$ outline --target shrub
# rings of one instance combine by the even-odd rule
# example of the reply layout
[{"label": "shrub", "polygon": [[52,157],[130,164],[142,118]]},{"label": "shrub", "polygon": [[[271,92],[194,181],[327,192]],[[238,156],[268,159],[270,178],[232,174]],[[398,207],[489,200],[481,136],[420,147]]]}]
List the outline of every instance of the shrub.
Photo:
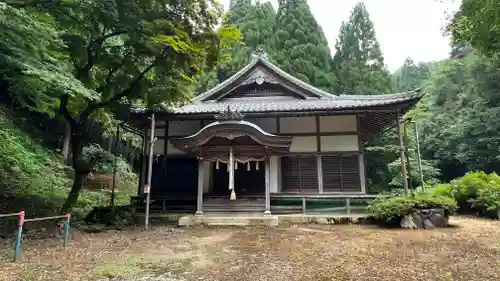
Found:
[{"label": "shrub", "polygon": [[496,213],[500,208],[500,185],[491,184],[480,189],[478,191],[476,200],[472,202],[472,207],[480,210],[485,213]]},{"label": "shrub", "polygon": [[420,191],[410,195],[395,196],[389,197],[378,197],[369,205],[368,210],[377,219],[383,221],[388,221],[394,219],[399,219],[411,213],[414,209],[437,208],[443,208],[448,214],[455,210],[457,205],[455,200],[448,196],[439,195],[430,190],[427,191]]},{"label": "shrub", "polygon": [[452,185],[450,184],[438,183],[428,188],[430,189],[426,189],[426,191],[437,196],[446,196],[451,198],[455,198],[455,192]]},{"label": "shrub", "polygon": [[450,183],[452,186],[454,196],[461,210],[465,212],[476,211],[484,213],[495,211],[500,207],[500,196],[499,192],[500,188],[500,176],[495,173],[487,174],[481,171],[479,172],[471,172],[460,178],[454,180]]},{"label": "shrub", "polygon": [[451,185],[453,186],[455,199],[461,208],[467,208],[471,205],[468,202],[469,200],[477,198],[478,190],[486,187],[490,180],[490,176],[484,172],[480,171],[481,172],[469,172],[464,176],[455,180],[451,181]]}]

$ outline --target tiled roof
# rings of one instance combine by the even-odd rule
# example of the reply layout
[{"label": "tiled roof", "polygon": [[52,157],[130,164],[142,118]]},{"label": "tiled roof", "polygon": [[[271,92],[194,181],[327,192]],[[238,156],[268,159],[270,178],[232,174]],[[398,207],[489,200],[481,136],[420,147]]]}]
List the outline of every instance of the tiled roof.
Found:
[{"label": "tiled roof", "polygon": [[[417,103],[424,94],[419,89],[412,91],[402,93],[382,95],[335,95],[322,90],[306,83],[284,71],[267,60],[266,56],[261,56],[255,55],[249,63],[235,74],[206,92],[201,94],[194,98],[192,103],[180,107],[164,109],[164,111],[175,114],[189,114],[218,113],[224,111],[230,106],[231,110],[245,113],[299,111],[344,110],[363,109],[382,106],[395,105],[406,102],[410,102],[412,106]],[[259,100],[225,101],[211,100],[211,97],[215,95],[235,82],[242,77],[249,73],[257,64],[261,64],[271,70],[274,74],[301,89],[306,91],[312,95],[312,98],[289,100],[271,99]],[[136,108],[132,110],[137,113],[143,113],[145,109]]]},{"label": "tiled roof", "polygon": [[185,114],[210,113],[217,113],[226,109],[229,105],[232,111],[249,112],[269,112],[292,111],[300,111],[309,110],[313,111],[320,110],[341,110],[383,106],[402,103],[406,101],[413,101],[417,102],[423,95],[422,91],[416,90],[414,91],[396,94],[382,95],[346,95],[334,96],[317,99],[295,100],[277,100],[230,102],[202,102],[190,104],[184,106],[176,109],[172,109],[172,113]]}]

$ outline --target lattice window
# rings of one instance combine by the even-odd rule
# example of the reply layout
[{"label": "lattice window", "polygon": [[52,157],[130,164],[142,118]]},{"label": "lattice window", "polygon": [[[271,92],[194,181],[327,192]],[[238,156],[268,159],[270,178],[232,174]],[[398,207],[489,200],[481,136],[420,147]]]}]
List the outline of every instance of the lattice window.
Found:
[{"label": "lattice window", "polygon": [[359,160],[358,155],[331,155],[327,156],[322,156],[323,180],[323,192],[357,192],[361,191],[361,184],[359,170]]},{"label": "lattice window", "polygon": [[291,156],[289,157],[282,157],[281,160],[282,182],[282,190],[285,192],[317,192],[318,188],[317,167],[317,156]]}]

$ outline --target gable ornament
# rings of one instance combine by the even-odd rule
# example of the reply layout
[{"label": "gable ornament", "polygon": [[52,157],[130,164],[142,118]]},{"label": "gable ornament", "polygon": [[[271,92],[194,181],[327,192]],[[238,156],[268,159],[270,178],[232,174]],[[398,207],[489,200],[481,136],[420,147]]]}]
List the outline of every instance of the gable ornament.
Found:
[{"label": "gable ornament", "polygon": [[245,115],[241,113],[238,111],[233,111],[231,110],[229,104],[227,108],[225,111],[220,112],[220,113],[215,115],[214,118],[219,121],[239,120],[239,121],[243,120],[243,119]]}]

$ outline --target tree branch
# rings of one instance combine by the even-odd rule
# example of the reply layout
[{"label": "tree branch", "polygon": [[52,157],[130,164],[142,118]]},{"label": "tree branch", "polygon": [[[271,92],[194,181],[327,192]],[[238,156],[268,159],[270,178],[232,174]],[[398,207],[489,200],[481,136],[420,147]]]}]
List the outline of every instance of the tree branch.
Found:
[{"label": "tree branch", "polygon": [[124,34],[128,32],[129,31],[121,30],[123,31],[118,31],[112,32],[108,34],[102,36],[93,40],[93,43],[101,44],[107,39],[116,36]]},{"label": "tree branch", "polygon": [[146,74],[155,66],[156,62],[154,62],[151,64],[140,73],[134,80],[129,83],[129,86],[118,94],[105,101],[88,105],[86,109],[82,112],[82,116],[89,116],[94,110],[111,105],[111,104],[120,100],[120,99],[129,95],[134,91]]}]

